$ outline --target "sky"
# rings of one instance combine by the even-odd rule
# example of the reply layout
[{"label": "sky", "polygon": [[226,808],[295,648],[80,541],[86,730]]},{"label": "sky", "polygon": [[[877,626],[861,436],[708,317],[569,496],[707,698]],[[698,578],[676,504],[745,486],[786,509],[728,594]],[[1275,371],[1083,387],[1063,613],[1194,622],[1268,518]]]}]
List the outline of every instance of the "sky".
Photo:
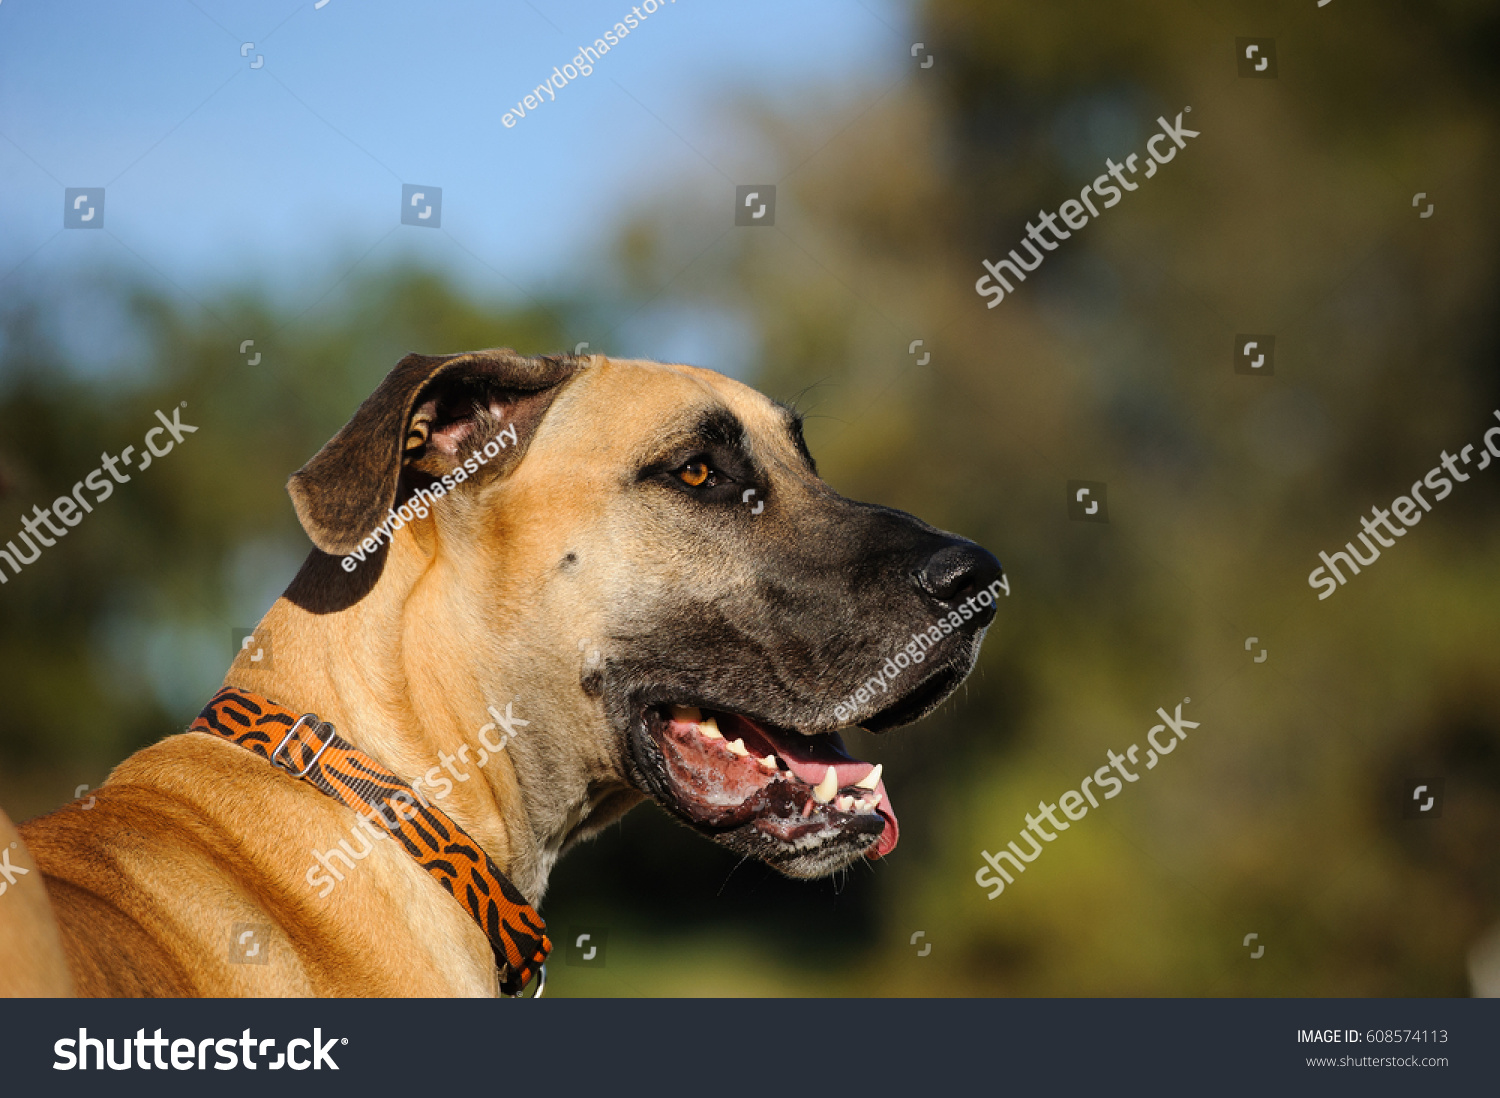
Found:
[{"label": "sky", "polygon": [[[516,297],[568,289],[609,249],[625,211],[687,178],[723,188],[728,210],[736,183],[761,181],[776,168],[729,120],[735,102],[757,98],[813,114],[833,97],[885,87],[909,66],[910,11],[898,0],[666,0],[595,65],[518,118],[514,106],[636,7],[624,0],[457,0],[429,4],[380,0],[100,0],[0,0],[0,295],[23,280],[112,268],[134,269],[165,289],[191,297],[249,278],[298,298],[317,294],[353,264],[377,267],[407,254],[442,267],[464,284]],[[105,189],[101,232],[63,228],[66,190]],[[427,223],[401,224],[404,185],[423,194],[413,215],[435,205]]]},{"label": "sky", "polygon": [[[93,276],[133,275],[186,305],[250,282],[285,303],[333,301],[342,276],[410,259],[441,269],[473,292],[517,301],[579,291],[598,279],[628,211],[683,189],[723,194],[725,223],[730,222],[736,184],[777,179],[785,168],[733,121],[736,103],[769,101],[838,132],[840,100],[855,110],[911,70],[905,0],[666,0],[593,66],[506,127],[504,114],[639,5],[625,0],[450,0],[440,3],[351,0],[14,0],[0,0],[0,299],[39,287],[52,298],[71,372],[117,380],[135,369],[131,330],[111,298],[88,291]],[[736,319],[666,300],[642,312],[598,350],[707,364],[740,374],[756,352]],[[119,634],[125,650],[144,654],[148,676],[165,705],[186,712],[222,671],[218,637],[166,622],[139,622]],[[278,591],[302,547],[255,543],[236,556],[229,579],[244,621],[253,621]],[[64,228],[67,189],[104,188],[91,228]],[[422,192],[420,213],[441,193],[429,223],[402,225],[403,189]],[[232,357],[238,333],[226,333],[225,357]]]}]

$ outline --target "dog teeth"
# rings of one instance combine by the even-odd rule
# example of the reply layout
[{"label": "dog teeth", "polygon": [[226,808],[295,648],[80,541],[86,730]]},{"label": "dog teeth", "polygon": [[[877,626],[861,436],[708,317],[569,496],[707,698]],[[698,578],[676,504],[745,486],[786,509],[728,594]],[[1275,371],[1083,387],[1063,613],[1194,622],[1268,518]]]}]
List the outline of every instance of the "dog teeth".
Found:
[{"label": "dog teeth", "polygon": [[701,711],[696,707],[672,706],[671,711],[672,720],[687,723],[699,723],[701,719]]},{"label": "dog teeth", "polygon": [[738,739],[728,742],[726,746],[730,753],[736,756],[748,756],[748,750],[743,743],[743,739]]},{"label": "dog teeth", "polygon": [[704,737],[710,739],[722,739],[722,734],[717,725],[716,718],[710,716],[709,718],[698,722],[698,732]]},{"label": "dog teeth", "polygon": [[812,791],[813,798],[820,804],[827,804],[833,799],[838,789],[838,782],[835,768],[830,765],[827,769],[824,777]]},{"label": "dog teeth", "polygon": [[853,797],[849,795],[841,795],[836,800],[835,805],[838,811],[844,813],[852,813],[855,803]]},{"label": "dog teeth", "polygon": [[761,766],[770,772],[774,772],[778,770],[777,758],[774,754],[770,754],[765,757],[758,760]]},{"label": "dog teeth", "polygon": [[802,813],[802,817],[805,818],[810,815],[813,809],[814,803],[812,800],[808,800],[805,804]]},{"label": "dog teeth", "polygon": [[882,803],[883,797],[880,793],[876,793],[869,797],[864,799],[862,803],[866,804],[869,810],[874,810]]},{"label": "dog teeth", "polygon": [[869,790],[875,790],[880,780],[883,769],[883,764],[878,764],[862,779],[856,783],[856,787]]}]

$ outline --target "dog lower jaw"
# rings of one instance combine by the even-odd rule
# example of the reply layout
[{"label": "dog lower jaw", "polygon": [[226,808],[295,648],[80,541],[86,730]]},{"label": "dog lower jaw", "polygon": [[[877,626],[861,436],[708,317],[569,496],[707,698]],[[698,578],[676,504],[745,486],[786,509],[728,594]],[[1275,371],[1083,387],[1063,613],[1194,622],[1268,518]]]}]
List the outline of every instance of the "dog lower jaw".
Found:
[{"label": "dog lower jaw", "polygon": [[[894,847],[898,830],[877,769],[848,757],[834,736],[807,737],[816,762],[809,761],[799,742],[795,764],[781,759],[767,733],[746,718],[720,712],[729,739],[718,733],[713,716],[699,723],[700,711],[638,705],[628,739],[636,783],[674,816],[699,833],[738,854],[754,857],[790,877],[805,878],[823,877],[863,857],[879,857]],[[819,772],[826,776],[814,786],[810,779]],[[792,771],[794,766],[809,777],[805,780]],[[744,744],[755,744],[754,755]]]},{"label": "dog lower jaw", "polygon": [[758,821],[727,832],[709,835],[715,842],[738,854],[754,857],[790,878],[813,879],[825,877],[865,858],[878,841],[880,832],[870,830],[872,825],[862,822],[843,829],[823,825],[809,833],[790,840],[780,838],[770,833]]}]

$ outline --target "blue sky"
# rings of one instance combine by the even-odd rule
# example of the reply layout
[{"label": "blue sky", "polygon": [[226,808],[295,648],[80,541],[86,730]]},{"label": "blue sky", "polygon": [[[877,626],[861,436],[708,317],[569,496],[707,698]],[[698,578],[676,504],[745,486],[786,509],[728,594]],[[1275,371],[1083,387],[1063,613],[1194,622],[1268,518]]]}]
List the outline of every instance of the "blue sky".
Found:
[{"label": "blue sky", "polygon": [[[568,287],[590,260],[605,253],[629,207],[682,184],[723,189],[728,208],[735,184],[778,177],[775,164],[727,120],[736,100],[761,97],[815,115],[841,94],[853,100],[887,85],[908,65],[909,11],[901,0],[669,0],[594,68],[508,130],[501,115],[633,7],[624,0],[398,3],[393,0],[306,0],[0,0],[0,283],[108,267],[135,268],[184,294],[250,277],[300,297],[361,256],[373,266],[411,252],[478,287],[521,295]],[[106,187],[105,232],[61,231],[65,187]],[[403,183],[443,188],[440,230],[400,225],[398,217]]]},{"label": "blue sky", "polygon": [[[650,16],[596,67],[509,130],[502,113],[632,9],[626,0],[401,3],[385,0],[288,0],[0,0],[0,296],[41,284],[60,306],[65,345],[86,374],[129,368],[129,332],[111,323],[85,289],[93,272],[135,274],[187,302],[248,279],[298,303],[323,295],[355,258],[373,269],[409,254],[480,291],[534,296],[595,282],[627,210],[681,192],[722,197],[728,225],[735,185],[778,178],[784,169],[730,120],[735,102],[767,99],[837,132],[852,111],[909,71],[908,11],[902,0],[677,0]],[[732,320],[666,299],[612,339],[608,350],[738,368],[751,353]],[[144,651],[149,677],[166,705],[188,712],[222,672],[219,629],[147,621],[121,633],[126,651]],[[253,621],[279,588],[303,547],[253,544],[236,558],[230,578],[243,621]],[[62,229],[65,188],[105,186],[104,232]],[[400,225],[402,184],[442,187],[441,229]]]}]

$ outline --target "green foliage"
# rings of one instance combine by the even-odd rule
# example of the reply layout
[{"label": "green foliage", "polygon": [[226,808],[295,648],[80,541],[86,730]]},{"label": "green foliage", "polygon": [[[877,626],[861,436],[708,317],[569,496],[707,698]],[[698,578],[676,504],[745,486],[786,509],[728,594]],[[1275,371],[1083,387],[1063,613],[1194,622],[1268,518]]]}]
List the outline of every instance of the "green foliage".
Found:
[{"label": "green foliage", "polygon": [[[756,385],[809,411],[808,437],[825,476],[841,493],[901,507],[988,545],[1005,562],[1013,586],[970,683],[921,727],[852,744],[883,763],[904,835],[890,862],[834,882],[788,882],[735,860],[645,808],[561,864],[543,912],[562,935],[574,924],[612,927],[607,970],[555,968],[559,993],[1264,994],[1464,994],[1466,950],[1500,914],[1499,472],[1476,476],[1326,603],[1305,582],[1320,550],[1340,547],[1367,514],[1494,423],[1497,271],[1495,17],[1472,4],[1369,4],[1338,13],[1258,5],[933,2],[922,34],[938,63],[860,112],[757,116],[784,165],[775,231],[737,230],[704,251],[700,221],[724,217],[721,187],[672,189],[619,231],[621,288],[548,309],[475,302],[433,271],[394,271],[354,282],[324,302],[278,305],[252,287],[198,309],[116,281],[139,346],[86,375],[48,337],[56,303],[24,294],[6,309],[0,537],[181,400],[202,430],[0,590],[0,644],[9,692],[0,716],[0,795],[16,815],[55,806],[129,750],[185,723],[219,680],[235,626],[252,625],[306,548],[281,487],[403,353],[508,344],[530,352],[568,347],[558,315],[619,316],[651,299],[745,316],[759,341]],[[972,290],[981,262],[1013,248],[1036,211],[1056,206],[1187,105],[1200,137],[1128,200],[1089,224],[995,310]],[[1201,729],[1141,781],[1073,826],[994,901],[973,874],[1034,812],[1133,742],[1185,696]],[[1442,820],[1401,820],[1397,784],[1415,775],[1447,776]],[[1235,376],[1229,348],[1238,331],[1277,333],[1275,378]],[[1069,523],[1062,501],[1070,477],[1109,483],[1111,524]],[[1237,79],[1234,36],[1278,36],[1279,81]],[[1409,199],[1431,192],[1438,216],[1419,221]],[[1254,931],[1267,952],[1252,962],[1241,940]],[[264,357],[250,368],[237,348],[248,337]],[[920,337],[933,359],[920,368],[907,346]],[[919,959],[909,937],[920,929],[934,949]],[[1244,648],[1251,635],[1269,652],[1261,665]]]},{"label": "green foliage", "polygon": [[[1495,16],[1470,5],[1366,5],[1355,18],[1253,5],[953,3],[930,3],[921,37],[938,60],[858,117],[779,117],[766,124],[785,157],[775,233],[744,233],[694,265],[696,294],[753,316],[762,344],[760,386],[809,410],[808,437],[825,476],[843,493],[901,507],[985,543],[1006,563],[1014,585],[974,675],[952,702],[918,728],[858,745],[882,762],[904,825],[901,849],[870,880],[858,872],[838,900],[811,886],[800,904],[753,910],[769,947],[750,973],[700,968],[700,903],[726,927],[761,882],[696,902],[662,941],[623,977],[653,987],[758,990],[776,959],[812,940],[831,958],[841,936],[823,923],[837,901],[877,920],[876,940],[850,958],[779,965],[781,989],[807,993],[1020,994],[1464,994],[1466,950],[1500,914],[1500,571],[1495,568],[1500,477],[1478,474],[1334,597],[1320,603],[1306,576],[1369,514],[1495,423],[1496,153]],[[1188,106],[1184,120],[1202,134],[1139,190],[1068,239],[1017,292],[989,311],[972,284],[1042,210],[1052,210]],[[1154,709],[1188,698],[1201,730],[1137,783],[1070,828],[993,902],[973,874],[1037,812],[1157,724]],[[680,194],[628,230],[634,256],[683,254]],[[1242,331],[1277,333],[1276,376],[1250,379],[1231,372],[1231,344]],[[1274,83],[1235,76],[1235,36],[1278,36],[1282,76]],[[1070,477],[1109,483],[1110,525],[1067,522],[1063,486]],[[1446,774],[1442,820],[1400,819],[1401,781]],[[558,903],[601,865],[579,858],[561,871]],[[1436,219],[1417,218],[1415,191],[1438,199]],[[906,348],[919,337],[933,358],[921,368]],[[920,929],[934,949],[921,959],[909,936]],[[1251,961],[1246,933],[1267,947]]]},{"label": "green foliage", "polygon": [[[57,297],[24,294],[7,309],[0,373],[0,419],[7,428],[1,451],[0,543],[14,536],[33,505],[47,505],[98,466],[103,452],[118,456],[156,424],[156,408],[200,428],[166,456],[122,485],[36,562],[0,587],[0,651],[6,670],[8,703],[0,712],[0,787],[10,813],[20,818],[70,799],[78,783],[99,784],[108,768],[128,753],[186,725],[217,686],[232,655],[232,630],[254,626],[309,549],[284,492],[285,479],[332,435],[402,355],[502,345],[538,351],[559,345],[558,318],[543,306],[526,309],[471,299],[439,273],[412,269],[387,271],[355,280],[310,311],[307,303],[278,306],[251,289],[198,305],[164,296],[123,275],[96,281],[88,302],[96,315],[122,311],[130,337],[103,363],[84,369],[60,345]],[[72,340],[100,341],[98,329],[87,324]]]}]

